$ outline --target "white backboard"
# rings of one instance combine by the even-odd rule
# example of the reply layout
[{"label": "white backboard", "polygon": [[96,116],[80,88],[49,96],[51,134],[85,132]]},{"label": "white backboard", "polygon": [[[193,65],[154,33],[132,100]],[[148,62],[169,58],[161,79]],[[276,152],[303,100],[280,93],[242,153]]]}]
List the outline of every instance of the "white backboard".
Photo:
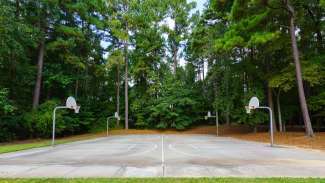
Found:
[{"label": "white backboard", "polygon": [[72,109],[76,109],[77,108],[77,104],[75,99],[73,98],[75,97],[71,97],[71,96],[67,98],[66,103],[66,107]]},{"label": "white backboard", "polygon": [[114,116],[117,120],[121,120],[120,119],[118,112],[117,113],[116,111]]},{"label": "white backboard", "polygon": [[81,106],[76,106],[75,110],[74,108],[75,112],[75,113],[79,113],[80,107]]},{"label": "white backboard", "polygon": [[249,105],[248,105],[250,109],[254,109],[259,107],[259,99],[256,97],[252,97],[249,102]]}]

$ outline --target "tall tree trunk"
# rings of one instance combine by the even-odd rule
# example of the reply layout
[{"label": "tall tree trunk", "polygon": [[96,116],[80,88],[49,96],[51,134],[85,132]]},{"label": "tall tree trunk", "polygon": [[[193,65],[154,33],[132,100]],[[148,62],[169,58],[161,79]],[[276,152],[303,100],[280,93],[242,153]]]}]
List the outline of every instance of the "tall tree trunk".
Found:
[{"label": "tall tree trunk", "polygon": [[[116,90],[117,90],[116,93],[117,91],[116,96],[116,111],[118,114],[119,116],[120,114],[120,64],[118,61],[117,68],[117,75]],[[117,119],[117,125],[119,128],[119,119]]]},{"label": "tall tree trunk", "polygon": [[203,80],[202,78],[203,81],[205,77],[205,70],[204,65],[205,61],[203,59],[202,66],[202,76]]},{"label": "tall tree trunk", "polygon": [[310,137],[313,137],[314,135],[310,118],[306,101],[303,83],[302,77],[301,64],[300,66],[299,54],[295,33],[295,25],[294,21],[295,17],[295,11],[293,7],[289,2],[289,0],[284,0],[284,2],[289,12],[290,26],[290,32],[292,48],[293,56],[295,64],[296,72],[296,77],[297,81],[298,89],[300,104],[304,122],[305,127],[306,135]]},{"label": "tall tree trunk", "polygon": [[76,97],[78,97],[79,83],[79,79],[77,79],[75,83],[75,90],[74,94],[75,92],[74,97],[78,98]]},{"label": "tall tree trunk", "polygon": [[20,0],[16,0],[15,2],[16,6],[16,10],[15,15],[16,13],[16,18],[19,19],[20,13]]},{"label": "tall tree trunk", "polygon": [[278,116],[279,130],[281,132],[283,132],[283,128],[282,117],[281,109],[280,98],[281,89],[280,91],[280,88],[277,94],[277,106]]},{"label": "tall tree trunk", "polygon": [[229,94],[229,90],[230,86],[229,88],[230,73],[230,69],[227,64],[225,68],[226,69],[225,73],[226,77],[225,75],[226,79],[226,96],[227,96],[226,98],[228,99],[226,109],[226,125],[229,126],[230,124],[230,116],[229,118],[230,112],[230,106],[229,102],[231,101]]},{"label": "tall tree trunk", "polygon": [[175,44],[175,47],[173,51],[174,52],[173,55],[173,69],[175,76],[176,74],[178,63],[177,56],[178,50],[177,46]]},{"label": "tall tree trunk", "polygon": [[[127,130],[129,128],[128,111],[128,81],[129,83],[128,76],[128,50],[129,38],[128,36],[126,40],[124,40],[124,50],[125,68],[125,129]],[[125,25],[124,30],[127,35],[129,35],[129,25],[127,20],[125,20]],[[124,10],[124,11],[126,14],[129,10],[128,4],[128,1],[124,1],[124,6],[123,4]]]},{"label": "tall tree trunk", "polygon": [[44,37],[39,44],[38,54],[37,71],[37,75],[36,82],[34,90],[33,103],[33,109],[35,109],[39,106],[40,92],[41,85],[42,79],[42,73],[44,60],[45,42]]},{"label": "tall tree trunk", "polygon": [[316,12],[315,15],[312,10],[307,6],[305,6],[305,8],[309,14],[314,24],[315,28],[314,30],[316,34],[317,42],[317,48],[316,53],[319,54],[320,54],[323,48],[323,41],[322,30],[321,26],[322,26],[321,16],[322,18],[321,13],[319,16]]},{"label": "tall tree trunk", "polygon": [[198,71],[197,69],[198,80],[201,81],[202,80],[201,77],[201,68],[200,64],[197,65]]},{"label": "tall tree trunk", "polygon": [[229,117],[230,113],[229,105],[228,103],[226,110],[226,125],[229,126],[230,126],[230,115]]},{"label": "tall tree trunk", "polygon": [[212,64],[211,63],[213,62],[211,58],[207,61],[207,72],[206,70],[207,74],[208,74],[210,70],[210,68]]},{"label": "tall tree trunk", "polygon": [[125,68],[125,129],[128,129],[128,45],[127,41],[125,41],[124,46]]},{"label": "tall tree trunk", "polygon": [[272,124],[274,132],[278,131],[277,130],[275,119],[274,110],[274,105],[273,100],[272,89],[268,86],[267,90],[268,100],[269,107],[272,109],[272,114],[273,122]]},{"label": "tall tree trunk", "polygon": [[89,98],[89,92],[88,87],[89,89],[88,84],[89,86],[88,77],[89,79],[88,74],[88,69],[89,65],[87,64],[85,64],[85,70],[84,77],[85,75],[84,86],[84,94],[86,97],[87,102]]},{"label": "tall tree trunk", "polygon": [[17,95],[15,90],[16,84],[16,73],[17,61],[16,56],[15,54],[11,54],[10,57],[11,57],[11,61],[10,72],[9,70],[10,74],[11,81],[10,84],[10,90],[9,94],[10,98],[14,100],[15,99]]}]

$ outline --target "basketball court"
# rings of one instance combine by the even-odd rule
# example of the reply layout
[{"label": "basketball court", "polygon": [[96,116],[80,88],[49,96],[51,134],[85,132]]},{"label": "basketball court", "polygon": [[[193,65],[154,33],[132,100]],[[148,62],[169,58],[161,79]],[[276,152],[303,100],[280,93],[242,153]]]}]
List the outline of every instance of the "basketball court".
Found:
[{"label": "basketball court", "polygon": [[0,154],[0,177],[203,177],[227,177],[231,176],[250,177],[278,177],[282,176],[297,177],[325,177],[325,152],[277,146],[271,148],[269,144],[250,142],[224,137],[218,137],[210,135],[127,135],[125,136],[111,136],[93,140],[83,141],[50,147],[40,148],[5,154]]}]

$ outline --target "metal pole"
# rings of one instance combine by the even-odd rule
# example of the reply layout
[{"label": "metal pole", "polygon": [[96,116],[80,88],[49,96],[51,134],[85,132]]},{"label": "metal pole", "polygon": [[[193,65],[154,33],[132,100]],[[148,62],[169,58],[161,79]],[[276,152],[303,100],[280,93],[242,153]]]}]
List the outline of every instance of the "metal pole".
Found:
[{"label": "metal pole", "polygon": [[109,117],[107,119],[107,131],[106,136],[108,136],[108,127],[109,129],[108,125],[109,127],[108,123]]},{"label": "metal pole", "polygon": [[112,117],[108,117],[107,120],[107,131],[106,136],[108,136],[109,126],[109,119],[114,118],[116,117],[114,116],[110,116]]},{"label": "metal pole", "polygon": [[112,117],[108,117],[107,120],[107,131],[106,136],[108,136],[109,124],[109,119]]},{"label": "metal pole", "polygon": [[273,145],[274,141],[273,137],[274,139],[273,134],[273,122],[272,109],[269,107],[268,107],[270,115],[270,131],[271,135],[270,133],[271,139],[271,148]]},{"label": "metal pole", "polygon": [[267,109],[269,111],[270,121],[270,137],[271,141],[270,144],[272,148],[274,144],[273,126],[273,123],[272,110],[270,107],[257,107],[263,109]]},{"label": "metal pole", "polygon": [[56,114],[57,106],[53,111],[53,116],[52,121],[53,119],[52,124],[52,144],[50,145],[54,146],[55,140],[55,126]]},{"label": "metal pole", "polygon": [[218,111],[216,111],[216,117],[215,115],[216,119],[216,123],[217,131],[217,136],[219,136],[219,128],[218,115]]},{"label": "metal pole", "polygon": [[216,111],[216,119],[217,117],[216,121],[217,119],[217,124],[219,124],[219,122],[218,111]]},{"label": "metal pole", "polygon": [[55,107],[53,111],[52,126],[52,146],[56,145],[55,144],[55,128],[56,124],[55,126],[56,118],[56,110],[59,109],[69,108],[65,106],[57,106],[59,107]]}]

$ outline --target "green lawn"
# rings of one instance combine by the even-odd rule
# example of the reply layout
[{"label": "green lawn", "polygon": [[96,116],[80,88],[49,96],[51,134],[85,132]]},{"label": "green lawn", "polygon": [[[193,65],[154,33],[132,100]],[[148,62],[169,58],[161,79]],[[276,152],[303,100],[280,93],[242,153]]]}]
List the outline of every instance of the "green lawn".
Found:
[{"label": "green lawn", "polygon": [[51,143],[48,141],[42,141],[38,142],[35,142],[23,144],[12,144],[4,145],[0,146],[0,153],[4,153],[17,151],[22,150],[33,148],[48,146]]},{"label": "green lawn", "polygon": [[[51,144],[51,140],[47,139],[45,140],[35,140],[31,142],[24,142],[4,144],[0,144],[0,154],[3,153],[13,152],[23,150],[48,146],[52,145]],[[97,134],[85,134],[87,135],[82,135],[69,137],[60,139],[58,139],[54,142],[57,144],[61,144],[78,141],[83,140],[84,140],[101,137],[103,135]]]},{"label": "green lawn", "polygon": [[0,179],[0,183],[28,183],[26,182],[37,183],[43,182],[52,183],[79,183],[83,182],[90,183],[98,183],[96,182],[103,183],[142,183],[325,183],[325,179],[319,179],[305,178],[307,179],[299,178],[132,178],[110,179],[99,178],[97,179]]}]

